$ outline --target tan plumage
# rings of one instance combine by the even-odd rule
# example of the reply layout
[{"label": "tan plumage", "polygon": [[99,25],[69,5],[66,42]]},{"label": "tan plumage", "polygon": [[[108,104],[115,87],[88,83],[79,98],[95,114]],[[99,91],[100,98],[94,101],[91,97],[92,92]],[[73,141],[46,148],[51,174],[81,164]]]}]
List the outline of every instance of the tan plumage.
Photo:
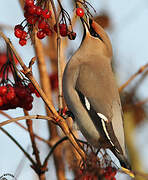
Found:
[{"label": "tan plumage", "polygon": [[[107,35],[103,29],[95,22],[90,19],[88,25],[84,24],[85,36],[79,48],[72,57],[66,66],[63,77],[63,92],[65,100],[69,109],[71,110],[75,117],[75,119],[82,133],[88,141],[91,144],[95,147],[100,148],[110,148],[111,150],[117,157],[123,166],[129,168],[129,165],[126,159],[123,124],[121,104],[118,89],[114,77],[111,66],[112,51],[112,47],[109,39]],[[101,116],[105,116],[105,119],[100,118],[100,114],[96,114],[101,112]]]}]

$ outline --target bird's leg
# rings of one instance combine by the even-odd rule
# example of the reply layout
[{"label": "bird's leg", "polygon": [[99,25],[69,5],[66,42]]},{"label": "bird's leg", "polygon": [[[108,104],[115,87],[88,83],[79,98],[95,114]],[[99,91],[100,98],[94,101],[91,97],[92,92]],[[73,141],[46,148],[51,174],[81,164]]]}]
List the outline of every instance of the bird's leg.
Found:
[{"label": "bird's leg", "polygon": [[60,116],[61,116],[65,119],[68,119],[66,118],[71,117],[74,121],[75,118],[72,112],[67,109],[67,107],[63,107],[65,108],[59,110],[58,112]]}]

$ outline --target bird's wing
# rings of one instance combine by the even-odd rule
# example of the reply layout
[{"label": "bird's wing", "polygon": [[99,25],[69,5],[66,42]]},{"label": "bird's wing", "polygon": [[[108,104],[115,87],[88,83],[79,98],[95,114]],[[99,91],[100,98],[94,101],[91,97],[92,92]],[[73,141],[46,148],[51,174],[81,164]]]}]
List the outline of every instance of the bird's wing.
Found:
[{"label": "bird's wing", "polygon": [[63,76],[63,92],[64,98],[69,109],[72,112],[79,127],[79,128],[86,139],[93,145],[97,147],[98,147],[99,144],[98,141],[100,137],[99,133],[95,127],[85,108],[81,102],[80,99],[79,95],[76,89],[76,83],[79,76],[80,71],[79,60],[75,58],[74,60],[78,62],[77,63],[73,63],[73,59],[70,60],[72,61],[69,61],[65,69]]},{"label": "bird's wing", "polygon": [[[112,71],[109,64],[106,65],[106,66],[99,64],[99,67],[97,67],[97,64],[91,63],[85,63],[87,64],[83,64],[80,68],[79,76],[78,76],[76,88],[80,98],[81,102],[85,108],[92,120],[94,124],[97,129],[107,140],[111,145],[113,147],[119,152],[123,154],[125,148],[124,147],[124,134],[121,113],[120,100],[118,95],[118,91],[114,80]],[[106,75],[106,70],[110,75],[110,76],[104,76],[104,74]]]}]

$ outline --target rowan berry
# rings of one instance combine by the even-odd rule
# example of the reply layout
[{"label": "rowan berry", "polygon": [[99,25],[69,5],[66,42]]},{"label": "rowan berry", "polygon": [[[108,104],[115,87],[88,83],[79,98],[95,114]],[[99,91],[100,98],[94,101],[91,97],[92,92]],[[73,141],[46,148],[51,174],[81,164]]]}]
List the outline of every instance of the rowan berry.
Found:
[{"label": "rowan berry", "polygon": [[47,23],[44,21],[40,20],[38,23],[38,28],[40,29],[44,29],[45,28]]},{"label": "rowan berry", "polygon": [[0,107],[3,106],[3,100],[1,96],[0,99]]},{"label": "rowan berry", "polygon": [[26,31],[22,31],[22,36],[19,38],[24,39],[26,39],[27,35],[27,32]]},{"label": "rowan berry", "polygon": [[81,8],[77,8],[76,11],[77,16],[82,17],[84,16],[84,10]]},{"label": "rowan berry", "polygon": [[28,6],[33,6],[34,4],[34,0],[25,0],[25,5]]},{"label": "rowan berry", "polygon": [[15,29],[15,32],[14,33],[17,38],[21,38],[23,30],[22,32],[22,29]]},{"label": "rowan berry", "polygon": [[50,18],[51,16],[51,11],[47,10],[49,9],[44,9],[42,12],[42,16],[46,19]]},{"label": "rowan berry", "polygon": [[46,33],[42,30],[41,30],[37,32],[37,36],[39,39],[43,39],[46,35]]},{"label": "rowan berry", "polygon": [[41,15],[43,10],[40,6],[36,6],[36,15]]},{"label": "rowan berry", "polygon": [[27,44],[27,40],[25,39],[20,39],[19,42],[20,45],[23,46]]},{"label": "rowan berry", "polygon": [[30,14],[34,15],[35,14],[36,14],[37,7],[34,5],[29,7],[27,12]]},{"label": "rowan berry", "polygon": [[0,95],[2,96],[6,95],[7,91],[7,87],[5,86],[1,86],[0,89]]}]

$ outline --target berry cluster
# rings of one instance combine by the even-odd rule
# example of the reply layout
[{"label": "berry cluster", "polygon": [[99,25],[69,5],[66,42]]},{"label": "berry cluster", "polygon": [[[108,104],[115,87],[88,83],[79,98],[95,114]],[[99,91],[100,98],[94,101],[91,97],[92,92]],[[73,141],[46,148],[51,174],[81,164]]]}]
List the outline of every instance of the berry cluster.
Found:
[{"label": "berry cluster", "polygon": [[[19,107],[23,108],[27,110],[31,110],[32,108],[33,97],[32,96],[33,92],[38,98],[39,96],[39,94],[31,83],[29,83],[27,82],[29,81],[24,78],[22,73],[16,67],[16,61],[18,62],[16,57],[9,44],[5,44],[7,45],[7,52],[2,56],[3,64],[1,68],[0,69],[1,80],[0,83],[0,109],[3,110],[13,109]],[[12,74],[11,81],[9,78],[9,69]]]},{"label": "berry cluster", "polygon": [[[52,30],[54,29],[55,32],[57,32],[57,21],[53,28],[52,28],[49,24],[49,18],[51,18],[51,14],[52,14],[50,10],[46,8],[47,6],[47,0],[36,1],[34,0],[25,0],[24,12],[24,16],[26,19],[20,24],[15,26],[14,31],[15,36],[20,39],[18,43],[22,46],[26,45],[28,36],[29,35],[30,37],[33,31],[33,26],[34,28],[36,24],[37,30],[37,37],[40,39],[42,39],[47,36],[51,36],[53,31]],[[67,12],[62,6],[62,5],[59,0],[60,13],[59,16],[59,32],[62,37],[67,37],[71,40],[73,40],[76,38],[76,34],[73,30],[71,19],[70,15]],[[94,8],[86,1],[80,1],[76,0],[76,15],[82,18],[86,13],[88,16],[92,16],[90,12],[89,11],[89,7]],[[28,27],[28,32],[24,31],[25,27]],[[83,8],[80,8],[78,4],[80,3]],[[27,21],[27,25],[26,23],[24,27],[22,24]]]},{"label": "berry cluster", "polygon": [[23,108],[28,111],[32,109],[32,104],[33,100],[32,93],[35,93],[39,98],[38,94],[33,87],[33,86],[30,82],[28,85],[24,85],[24,84],[20,82],[16,84],[15,84],[12,86],[11,84],[7,84],[2,86],[0,86],[0,109],[3,110],[13,109],[19,107]]},{"label": "berry cluster", "polygon": [[117,170],[112,163],[112,161],[108,154],[104,153],[101,159],[98,159],[98,158],[94,152],[90,152],[87,157],[87,158],[85,162],[81,164],[80,168],[77,172],[76,175],[77,173],[75,180],[96,180],[101,179],[112,180],[116,180],[115,176],[117,172]]},{"label": "berry cluster", "polygon": [[[27,41],[28,34],[31,34],[32,30],[34,25],[37,24],[38,29],[37,36],[39,39],[43,39],[46,36],[50,36],[52,35],[52,31],[47,21],[51,16],[51,11],[47,9],[41,7],[34,3],[34,0],[25,0],[24,13],[24,17],[27,18],[20,24],[15,26],[14,31],[15,36],[18,38],[20,38],[19,43],[22,46],[26,45]],[[22,23],[25,21],[27,21],[27,25],[23,27]],[[28,33],[24,30],[26,26],[28,26],[29,31],[28,32]]]},{"label": "berry cluster", "polygon": [[23,26],[21,25],[16,25],[14,29],[14,33],[17,38],[20,38],[19,43],[22,47],[23,46],[26,45],[27,41],[27,36],[28,36],[27,32],[23,30]]}]

